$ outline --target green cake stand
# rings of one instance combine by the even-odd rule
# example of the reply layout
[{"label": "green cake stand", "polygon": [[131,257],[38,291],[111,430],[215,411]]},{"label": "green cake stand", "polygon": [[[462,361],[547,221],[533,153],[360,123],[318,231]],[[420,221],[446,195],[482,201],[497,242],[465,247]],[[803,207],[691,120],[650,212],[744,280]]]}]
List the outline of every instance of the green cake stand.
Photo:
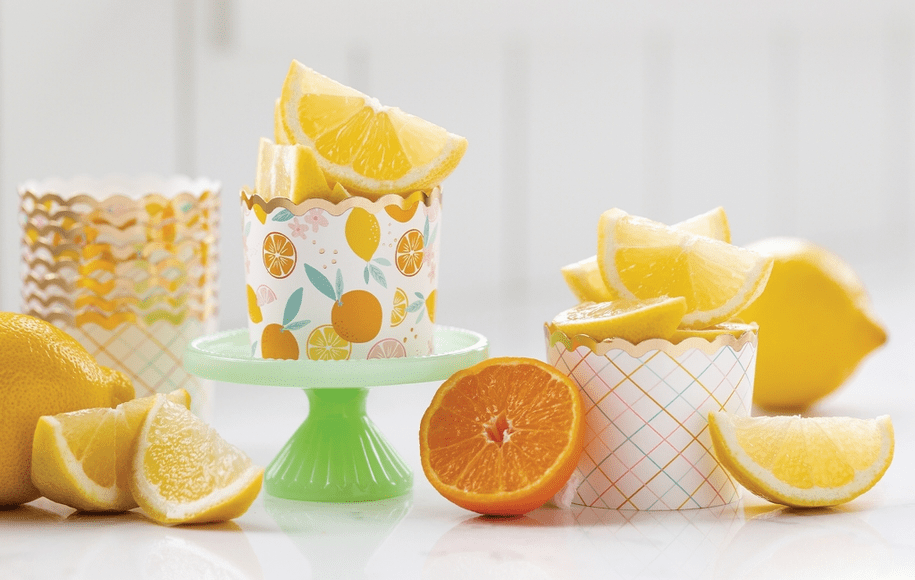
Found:
[{"label": "green cake stand", "polygon": [[265,489],[271,496],[304,501],[329,502],[373,501],[403,495],[412,489],[413,473],[370,419],[365,408],[369,387],[444,380],[457,371],[488,358],[488,341],[484,336],[468,330],[437,326],[434,337],[434,355],[418,357],[337,361],[279,360],[252,358],[247,329],[239,329],[206,336],[191,341],[184,354],[184,367],[190,374],[210,380],[252,385],[304,388],[309,400],[309,415],[267,467],[265,474]]}]

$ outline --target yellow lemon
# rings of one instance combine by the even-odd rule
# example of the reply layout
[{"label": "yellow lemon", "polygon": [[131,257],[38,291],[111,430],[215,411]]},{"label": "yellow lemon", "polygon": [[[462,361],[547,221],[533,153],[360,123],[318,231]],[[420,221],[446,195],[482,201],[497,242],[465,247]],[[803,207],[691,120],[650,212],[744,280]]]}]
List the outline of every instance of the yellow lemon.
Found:
[{"label": "yellow lemon", "polygon": [[328,78],[294,60],[284,82],[278,111],[274,114],[280,118],[278,132],[283,134],[283,140],[313,148],[323,171],[330,181],[343,184],[347,190],[373,198],[389,193],[408,194],[414,191],[431,189],[447,177],[458,165],[467,147],[467,140],[422,119],[406,113],[395,107],[384,106],[378,100]]},{"label": "yellow lemon", "polygon": [[834,254],[806,240],[787,238],[772,238],[750,245],[755,251],[774,257],[774,265],[767,285],[758,299],[737,315],[743,320],[757,323],[759,327],[758,349],[753,402],[765,409],[801,410],[837,389],[853,372],[865,356],[887,340],[886,331],[873,315],[867,294],[860,280],[847,263]]},{"label": "yellow lemon", "polygon": [[632,300],[619,300],[601,303],[584,302],[557,315],[552,324],[568,336],[585,335],[596,341],[601,341],[612,338],[621,338],[635,344],[650,338],[667,338],[675,331],[687,308],[686,298],[681,297],[671,298],[663,297],[644,301]]},{"label": "yellow lemon", "polygon": [[[32,450],[31,478],[44,497],[82,511],[124,511],[138,506],[130,493],[129,484],[132,472],[134,445],[138,431],[156,399],[156,395],[124,402],[115,408],[94,408],[41,417],[36,427]],[[190,408],[190,396],[186,390],[179,389],[165,395],[169,400]]]},{"label": "yellow lemon", "polygon": [[759,296],[769,278],[773,260],[756,252],[640,217],[632,216],[618,209],[611,209],[602,214],[599,221],[597,261],[603,280],[611,290],[626,299],[645,299],[666,296],[682,296],[686,298],[688,310],[680,325],[691,328],[703,328],[729,320]]},{"label": "yellow lemon", "polygon": [[380,228],[377,218],[365,209],[357,207],[351,210],[345,225],[345,234],[347,242],[355,254],[367,262],[371,260],[380,242]]},{"label": "yellow lemon", "polygon": [[[560,270],[568,286],[579,301],[606,302],[619,298],[618,294],[610,289],[604,282],[595,255],[575,263],[567,265]],[[731,239],[729,224],[726,213],[722,207],[717,207],[709,211],[673,225],[673,228],[694,234],[730,243]]]},{"label": "yellow lemon", "polygon": [[892,460],[894,449],[894,434],[891,419],[887,415],[869,420],[841,417],[821,417],[803,418],[796,416],[758,417],[742,417],[725,412],[714,412],[709,415],[710,434],[716,457],[737,481],[753,493],[776,503],[796,507],[817,507],[841,504],[857,497],[875,485],[887,470]]},{"label": "yellow lemon", "polygon": [[259,148],[256,181],[256,191],[263,199],[268,200],[277,197],[290,199],[293,203],[298,204],[309,198],[329,199],[334,195],[319,167],[313,150],[297,144],[286,145],[276,144],[267,139],[261,139]]},{"label": "yellow lemon", "polygon": [[134,398],[134,389],[130,379],[120,372],[98,365],[91,355],[72,337],[50,324],[35,317],[0,311],[0,350],[3,354],[3,363],[0,367],[0,506],[22,504],[40,496],[30,477],[33,435],[40,416],[94,407],[110,407]]},{"label": "yellow lemon", "polygon": [[162,524],[201,523],[229,520],[242,515],[256,499],[262,484],[263,469],[254,465],[246,454],[221,438],[216,431],[183,407],[159,395],[146,417],[138,436],[133,461],[133,474],[130,484],[131,493],[138,504],[149,517]]}]

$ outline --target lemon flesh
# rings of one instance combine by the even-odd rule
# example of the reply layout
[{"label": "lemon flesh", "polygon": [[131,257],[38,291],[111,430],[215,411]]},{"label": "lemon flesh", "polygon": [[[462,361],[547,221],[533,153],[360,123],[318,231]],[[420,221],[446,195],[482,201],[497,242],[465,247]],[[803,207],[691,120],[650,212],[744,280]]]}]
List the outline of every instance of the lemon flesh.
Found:
[{"label": "lemon flesh", "polygon": [[760,330],[753,402],[766,410],[803,410],[841,386],[852,374],[864,358],[887,340],[886,332],[873,313],[863,284],[848,264],[834,254],[808,241],[791,238],[772,238],[749,245],[753,249],[774,258],[774,265],[768,283],[758,299],[737,315],[744,321],[758,323]]},{"label": "lemon flesh", "polygon": [[263,469],[253,465],[247,455],[221,438],[215,430],[181,406],[159,397],[149,412],[138,435],[130,487],[133,497],[148,516],[162,524],[197,523],[223,521],[240,516],[249,508],[259,493],[262,483]]},{"label": "lemon flesh", "polygon": [[771,271],[773,259],[721,241],[679,230],[651,220],[629,215],[617,208],[603,213],[599,219],[597,261],[605,284],[622,298],[644,300],[665,296],[681,296],[687,299],[687,312],[680,325],[689,328],[703,328],[727,321],[753,301],[762,292]]},{"label": "lemon flesh", "polygon": [[891,463],[894,449],[894,434],[890,417],[884,416],[869,420],[840,417],[812,417],[785,416],[746,418],[723,412],[714,412],[709,415],[710,433],[716,456],[725,468],[749,491],[772,502],[795,507],[815,507],[837,505],[851,500],[867,491],[879,481]]},{"label": "lemon flesh", "polygon": [[297,144],[287,145],[278,145],[262,138],[259,145],[255,192],[267,201],[275,197],[286,198],[297,204],[309,198],[331,199],[334,195],[319,167],[313,150]]},{"label": "lemon flesh", "polygon": [[[602,278],[596,255],[561,268],[562,274],[569,288],[579,301],[605,302],[619,298],[618,294],[607,287]],[[729,243],[731,238],[729,225],[725,211],[722,207],[718,207],[672,226],[676,229]]]},{"label": "lemon flesh", "polygon": [[596,341],[601,341],[613,338],[621,338],[633,344],[652,338],[667,338],[675,331],[686,310],[686,301],[683,297],[671,298],[664,297],[645,301],[621,300],[599,303],[588,302],[582,303],[557,315],[552,324],[568,336],[585,335]]},{"label": "lemon flesh", "polygon": [[393,107],[384,106],[375,99],[330,79],[293,60],[284,83],[278,109],[279,125],[276,132],[283,134],[283,140],[311,148],[316,152],[319,165],[330,182],[342,184],[348,191],[373,198],[389,193],[406,194],[418,190],[430,190],[446,178],[458,165],[466,149],[467,140],[429,122]]},{"label": "lemon flesh", "polygon": [[[151,396],[122,403],[115,408],[95,408],[41,417],[36,427],[32,449],[31,476],[33,482],[44,497],[82,511],[124,511],[137,506],[130,492],[129,486],[133,461],[133,449],[138,431],[157,396]],[[178,389],[165,396],[172,401],[189,409],[190,397],[186,390]]]}]

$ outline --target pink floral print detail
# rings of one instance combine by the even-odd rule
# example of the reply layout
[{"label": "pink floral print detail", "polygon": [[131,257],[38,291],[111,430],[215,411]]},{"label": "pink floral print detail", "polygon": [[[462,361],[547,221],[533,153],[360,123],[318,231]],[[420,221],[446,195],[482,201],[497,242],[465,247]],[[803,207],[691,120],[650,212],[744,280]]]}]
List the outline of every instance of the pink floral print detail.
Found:
[{"label": "pink floral print detail", "polygon": [[305,219],[306,225],[310,225],[312,229],[312,232],[318,232],[320,227],[324,227],[328,226],[328,221],[324,215],[324,210],[314,208],[305,213],[303,217]]},{"label": "pink floral print detail", "polygon": [[305,223],[299,223],[299,218],[295,217],[288,225],[291,231],[291,237],[299,237],[306,240],[306,233],[308,226],[307,222]]}]

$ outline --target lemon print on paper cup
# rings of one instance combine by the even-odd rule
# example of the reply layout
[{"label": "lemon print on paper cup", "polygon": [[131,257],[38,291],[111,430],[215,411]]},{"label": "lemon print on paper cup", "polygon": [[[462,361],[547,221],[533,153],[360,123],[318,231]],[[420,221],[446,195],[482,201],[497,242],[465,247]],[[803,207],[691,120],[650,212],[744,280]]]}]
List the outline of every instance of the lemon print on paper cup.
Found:
[{"label": "lemon print on paper cup", "polygon": [[388,195],[376,201],[354,196],[332,204],[324,199],[306,199],[297,205],[285,198],[264,199],[248,190],[242,193],[243,229],[245,237],[249,335],[252,357],[299,360],[337,360],[426,356],[432,353],[438,277],[437,261],[441,218],[441,194],[437,188],[431,192],[408,196]]}]

